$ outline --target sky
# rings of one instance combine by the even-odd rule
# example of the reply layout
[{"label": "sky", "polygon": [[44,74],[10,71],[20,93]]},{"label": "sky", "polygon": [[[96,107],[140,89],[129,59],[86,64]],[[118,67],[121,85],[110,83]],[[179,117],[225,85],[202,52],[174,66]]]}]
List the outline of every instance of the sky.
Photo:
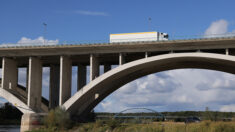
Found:
[{"label": "sky", "polygon": [[[168,33],[171,39],[183,39],[201,37],[209,35],[229,33],[231,34],[235,33],[235,25],[234,8],[235,0],[206,0],[199,0],[195,1],[191,0],[181,0],[177,1],[173,0],[164,1],[148,0],[120,0],[116,1],[106,0],[71,0],[67,1],[61,0],[42,0],[38,1],[26,0],[0,0],[0,45],[19,45],[27,43],[34,44],[43,44],[44,40],[48,44],[71,43],[88,43],[109,42],[109,34],[114,33],[144,32],[149,31],[156,31]],[[235,76],[231,74],[215,71],[196,69],[182,69],[176,70],[166,71],[149,75],[136,80],[127,84],[116,91],[101,102],[94,110],[98,112],[102,111],[107,112],[118,112],[126,108],[139,107],[151,108],[157,111],[205,110],[208,106],[211,110],[228,111],[235,111]],[[43,96],[48,98],[49,72],[49,68],[44,68],[43,81]],[[20,69],[19,74],[20,78],[19,83],[25,86],[25,69]],[[76,68],[73,68],[73,73],[72,94],[75,94],[76,84]],[[6,100],[0,99],[0,103]]]}]

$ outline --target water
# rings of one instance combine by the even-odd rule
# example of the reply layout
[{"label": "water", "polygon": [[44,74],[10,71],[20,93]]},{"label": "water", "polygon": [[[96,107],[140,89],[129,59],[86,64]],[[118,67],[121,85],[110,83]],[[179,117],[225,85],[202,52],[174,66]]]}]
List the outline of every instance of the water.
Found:
[{"label": "water", "polygon": [[20,126],[12,125],[6,125],[8,126],[4,125],[0,125],[0,132],[20,132]]}]

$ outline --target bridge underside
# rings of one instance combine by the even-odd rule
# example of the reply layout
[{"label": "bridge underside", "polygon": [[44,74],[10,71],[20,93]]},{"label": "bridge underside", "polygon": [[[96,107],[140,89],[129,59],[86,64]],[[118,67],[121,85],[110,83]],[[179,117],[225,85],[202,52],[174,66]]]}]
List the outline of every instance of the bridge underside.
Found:
[{"label": "bridge underside", "polygon": [[[17,86],[16,90],[9,90],[2,88],[0,88],[0,96],[1,96],[8,101],[17,108],[23,113],[35,113],[35,111],[33,111],[29,106],[28,108],[27,101],[27,93],[26,88],[20,85],[17,85]],[[48,102],[49,104],[48,100],[43,97],[42,96],[41,102],[42,100],[40,112],[48,112]],[[1,78],[0,80],[1,81]],[[0,84],[1,86],[1,83]]]},{"label": "bridge underside", "polygon": [[119,88],[124,85],[134,80],[146,75],[158,72],[175,69],[194,68],[215,70],[230,73],[235,74],[235,57],[233,56],[216,54],[206,53],[180,53],[176,54],[169,54],[150,57],[143,59],[127,63],[112,70],[102,75],[91,82],[80,90],[63,105],[68,111],[72,114],[84,115],[89,112],[100,102],[106,97]]},{"label": "bridge underside", "polygon": [[[76,113],[80,115],[90,112],[97,104],[114,91],[127,83],[141,77],[149,74],[173,69],[190,68],[197,68],[208,69],[226,72],[234,74],[235,38],[217,38],[215,39],[189,40],[182,40],[161,42],[157,41],[149,42],[117,43],[110,44],[78,45],[58,45],[48,46],[10,47],[0,48],[0,66],[2,69],[2,74],[1,91],[0,96],[2,96],[14,104],[21,104],[25,108],[30,109],[34,112],[45,112],[58,106],[65,107],[72,115]],[[45,102],[42,98],[42,77],[43,67],[49,67],[49,100]],[[18,88],[18,68],[26,68],[26,89]],[[77,93],[71,97],[72,74],[72,66],[78,67],[77,78]],[[100,76],[100,66],[103,65],[104,74]],[[91,81],[87,85],[87,72],[90,72],[89,77]],[[112,70],[113,65],[119,66]],[[17,100],[15,103],[13,100]]]},{"label": "bridge underside", "polygon": [[23,113],[35,113],[32,109],[27,106],[25,102],[23,102],[21,98],[20,98],[8,91],[2,88],[0,88],[0,90],[1,96],[12,104],[16,106],[17,110],[18,109]]}]

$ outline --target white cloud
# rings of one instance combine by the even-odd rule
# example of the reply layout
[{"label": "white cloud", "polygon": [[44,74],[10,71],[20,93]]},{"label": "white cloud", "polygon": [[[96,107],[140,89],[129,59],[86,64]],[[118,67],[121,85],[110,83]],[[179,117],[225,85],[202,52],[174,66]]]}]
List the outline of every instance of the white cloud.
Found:
[{"label": "white cloud", "polygon": [[227,21],[223,19],[216,21],[211,23],[211,24],[205,32],[205,35],[208,35],[221,34],[227,33],[228,29],[228,25],[229,25]]},{"label": "white cloud", "polygon": [[216,21],[215,21],[211,23],[211,24],[206,30],[204,34],[204,37],[208,38],[215,37],[231,37],[235,36],[235,30],[234,30],[231,32],[228,31],[229,22],[227,20],[221,19]]},{"label": "white cloud", "polygon": [[79,11],[75,11],[75,13],[83,15],[94,16],[109,16],[109,14],[105,12],[89,11],[85,10],[77,10]]},{"label": "white cloud", "polygon": [[40,44],[50,45],[54,44],[52,45],[57,44],[58,44],[59,41],[57,39],[55,40],[49,40],[45,39],[41,36],[35,39],[31,39],[26,37],[23,37],[16,43],[21,44],[31,44],[35,45]]},{"label": "white cloud", "polygon": [[[96,111],[103,111],[105,108],[105,111],[116,112],[120,112],[120,111],[125,109],[126,107],[121,104],[121,102],[117,101],[109,100],[107,101],[102,101],[96,109]],[[116,105],[113,105],[114,104]]]},{"label": "white cloud", "polygon": [[233,104],[231,105],[226,105],[220,108],[220,111],[227,112],[235,112],[235,105]]},{"label": "white cloud", "polygon": [[[109,96],[95,108],[96,111],[118,112],[126,108],[135,107],[143,107],[155,109],[157,111],[166,111],[189,110],[205,110],[206,105],[213,110],[220,110],[221,106],[228,104],[233,104],[235,98],[234,93],[235,95],[234,78],[235,76],[231,74],[220,72],[208,70],[190,69],[183,69],[179,70],[175,70],[167,71],[149,75],[145,77],[136,80],[122,87]],[[201,90],[198,85],[202,85],[200,84],[205,84],[206,90]]]},{"label": "white cloud", "polygon": [[50,40],[46,39],[41,36],[35,39],[31,39],[26,37],[22,37],[16,44],[8,43],[0,44],[0,47],[11,46],[27,46],[42,45],[55,45],[59,43],[59,40],[58,39],[54,40]]}]

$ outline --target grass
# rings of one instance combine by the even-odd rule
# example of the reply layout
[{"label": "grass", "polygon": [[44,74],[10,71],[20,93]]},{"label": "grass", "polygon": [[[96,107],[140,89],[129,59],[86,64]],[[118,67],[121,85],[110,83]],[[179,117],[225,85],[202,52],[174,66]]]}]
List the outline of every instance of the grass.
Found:
[{"label": "grass", "polygon": [[[89,123],[79,124],[71,129],[65,131],[68,132],[117,132],[235,132],[235,122],[217,122],[205,121],[198,123],[193,123],[187,124],[180,122],[155,122],[147,124],[126,123],[121,123],[116,120],[109,120],[103,121],[99,120],[101,121],[97,121],[94,123]],[[43,129],[32,131],[33,132],[50,132],[59,131],[59,130],[51,129],[47,128],[48,129]],[[60,130],[61,132],[64,130]]]},{"label": "grass", "polygon": [[87,124],[82,124],[76,128],[75,128],[71,131],[78,132],[235,132],[235,122],[216,122],[204,121],[200,123],[192,123],[188,124],[171,122],[159,122],[147,124],[120,124],[115,127],[112,124],[112,127],[105,123],[102,126],[100,122],[99,122]]}]

